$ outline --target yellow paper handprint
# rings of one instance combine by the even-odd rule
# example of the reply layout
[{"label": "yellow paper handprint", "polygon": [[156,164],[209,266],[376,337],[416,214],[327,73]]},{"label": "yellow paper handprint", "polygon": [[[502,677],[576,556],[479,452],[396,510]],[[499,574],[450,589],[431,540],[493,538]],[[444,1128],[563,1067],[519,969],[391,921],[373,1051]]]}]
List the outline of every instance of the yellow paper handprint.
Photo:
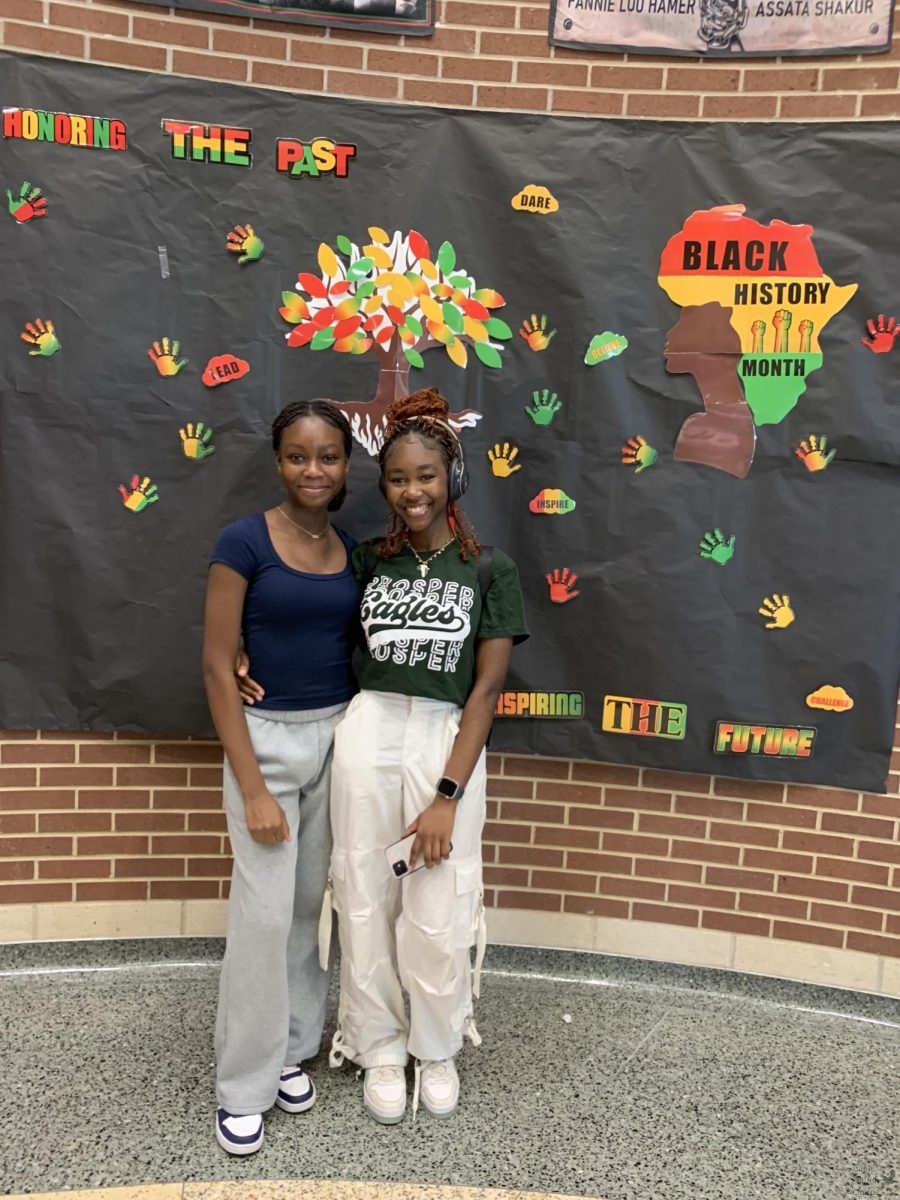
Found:
[{"label": "yellow paper handprint", "polygon": [[20,335],[21,339],[27,343],[34,345],[36,349],[29,350],[29,356],[37,356],[50,357],[62,348],[56,335],[53,321],[38,318],[33,322],[27,322],[25,329]]},{"label": "yellow paper handprint", "polygon": [[188,360],[184,359],[177,361],[181,343],[177,340],[170,341],[169,337],[165,337],[159,342],[154,342],[152,347],[147,350],[147,354],[156,367],[160,375],[164,377],[172,377],[178,374]]},{"label": "yellow paper handprint", "polygon": [[531,350],[537,352],[545,350],[557,331],[553,330],[547,335],[546,330],[548,319],[545,314],[538,318],[537,314],[532,314],[531,318],[523,320],[522,326],[519,332],[521,337],[526,340]]},{"label": "yellow paper handprint", "polygon": [[764,599],[761,606],[758,610],[759,614],[768,618],[765,629],[785,628],[795,621],[795,615],[790,605],[790,597],[786,594],[781,595],[773,593],[772,596]]},{"label": "yellow paper handprint", "polygon": [[502,478],[508,477],[521,468],[521,464],[514,464],[519,450],[505,441],[502,448],[499,443],[487,451],[488,456],[494,476]]},{"label": "yellow paper handprint", "polygon": [[810,434],[807,440],[802,440],[794,450],[794,454],[801,460],[806,468],[812,472],[824,470],[835,456],[836,450],[832,449],[826,455],[827,437],[820,435]]},{"label": "yellow paper handprint", "polygon": [[190,459],[199,461],[215,452],[215,446],[209,444],[213,433],[212,429],[204,426],[203,422],[198,422],[196,426],[190,422],[179,430],[184,455]]}]

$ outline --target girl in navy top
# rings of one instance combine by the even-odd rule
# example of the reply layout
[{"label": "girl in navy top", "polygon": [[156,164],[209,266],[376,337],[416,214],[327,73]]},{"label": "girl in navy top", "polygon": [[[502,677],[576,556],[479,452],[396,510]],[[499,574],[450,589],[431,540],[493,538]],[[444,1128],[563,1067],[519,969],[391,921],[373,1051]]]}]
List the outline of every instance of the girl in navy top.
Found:
[{"label": "girl in navy top", "polygon": [[[234,865],[216,1031],[217,1093],[216,1137],[231,1154],[251,1154],[263,1145],[263,1113],[274,1104],[289,1112],[303,1112],[315,1103],[315,1089],[302,1064],[319,1051],[329,978],[318,961],[318,919],[327,880],[331,841],[328,806],[333,730],[356,689],[349,664],[358,622],[359,590],[348,561],[355,542],[330,524],[328,512],[341,507],[353,438],[345,415],[324,400],[289,404],[272,426],[275,463],[285,489],[285,500],[275,508],[238,519],[221,532],[211,556],[206,604],[203,667],[210,710],[225,751],[224,797]],[[234,671],[235,657],[242,638],[265,696],[251,708],[243,708]]]}]

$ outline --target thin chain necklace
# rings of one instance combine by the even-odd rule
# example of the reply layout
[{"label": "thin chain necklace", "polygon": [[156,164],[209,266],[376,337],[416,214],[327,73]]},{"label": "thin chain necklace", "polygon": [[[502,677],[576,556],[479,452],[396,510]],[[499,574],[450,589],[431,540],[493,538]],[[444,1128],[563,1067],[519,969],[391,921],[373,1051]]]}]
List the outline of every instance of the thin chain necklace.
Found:
[{"label": "thin chain necklace", "polygon": [[327,523],[325,529],[320,533],[315,533],[307,529],[302,525],[287,514],[280,505],[276,508],[287,520],[305,533],[314,540],[319,540],[327,535],[331,526]]},{"label": "thin chain necklace", "polygon": [[456,538],[452,537],[440,547],[425,558],[420,556],[407,537],[407,544],[418,563],[418,569],[422,578],[426,577],[429,571],[430,563],[454,542]]}]

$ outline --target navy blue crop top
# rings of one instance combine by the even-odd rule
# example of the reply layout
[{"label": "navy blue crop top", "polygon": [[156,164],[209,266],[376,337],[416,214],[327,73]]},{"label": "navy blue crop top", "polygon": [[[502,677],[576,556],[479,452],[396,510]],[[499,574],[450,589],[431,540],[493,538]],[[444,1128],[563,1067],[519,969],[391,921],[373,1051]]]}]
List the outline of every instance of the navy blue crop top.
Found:
[{"label": "navy blue crop top", "polygon": [[337,574],[313,574],[292,569],[276,553],[262,512],[240,518],[226,527],[218,537],[209,562],[225,564],[249,581],[242,616],[242,636],[250,661],[250,674],[265,690],[265,697],[253,707],[275,711],[301,711],[327,707],[348,701],[357,690],[350,659],[357,638],[360,592],[348,560],[356,541],[341,530],[336,530],[349,554],[346,567]]}]

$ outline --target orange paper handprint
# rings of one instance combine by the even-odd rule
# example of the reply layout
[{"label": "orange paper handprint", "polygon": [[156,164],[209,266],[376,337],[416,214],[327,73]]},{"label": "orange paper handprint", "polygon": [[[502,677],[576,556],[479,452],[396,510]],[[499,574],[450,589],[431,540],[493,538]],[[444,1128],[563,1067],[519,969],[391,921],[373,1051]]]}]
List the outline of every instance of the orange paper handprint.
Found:
[{"label": "orange paper handprint", "polygon": [[552,603],[562,604],[574,599],[580,594],[580,590],[574,588],[579,576],[567,567],[555,569],[545,577],[549,590],[549,597]]},{"label": "orange paper handprint", "polygon": [[521,337],[527,342],[531,350],[537,352],[545,350],[557,331],[552,329],[548,335],[546,331],[548,320],[547,315],[542,315],[539,319],[536,314],[532,314],[530,320],[526,318],[523,322],[519,332]]}]

